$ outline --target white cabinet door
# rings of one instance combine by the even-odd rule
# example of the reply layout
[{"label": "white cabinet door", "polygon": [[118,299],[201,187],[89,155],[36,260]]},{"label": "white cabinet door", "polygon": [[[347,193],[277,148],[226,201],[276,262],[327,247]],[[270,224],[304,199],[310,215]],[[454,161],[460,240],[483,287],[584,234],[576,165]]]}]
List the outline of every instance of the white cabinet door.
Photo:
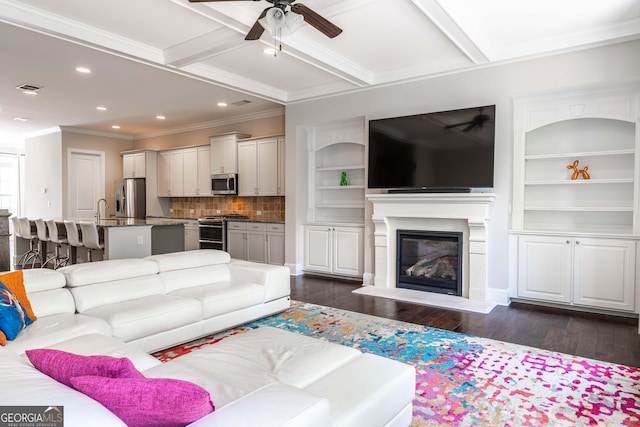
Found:
[{"label": "white cabinet door", "polygon": [[231,258],[243,260],[246,260],[245,242],[246,232],[245,230],[233,230],[229,229],[227,233],[227,252],[230,254]]},{"label": "white cabinet door", "polygon": [[158,155],[158,160],[157,167],[158,171],[157,184],[157,192],[158,196],[165,197],[169,197],[171,188],[171,163],[170,152],[160,152]]},{"label": "white cabinet door", "polygon": [[202,147],[198,147],[197,150],[198,187],[197,196],[212,196],[211,191],[211,150],[210,146],[206,146]]},{"label": "white cabinet door", "polygon": [[285,138],[278,138],[278,182],[277,195],[285,195],[285,185],[286,169]]},{"label": "white cabinet door", "polygon": [[332,231],[330,226],[305,226],[304,247],[305,252],[304,257],[304,270],[327,273],[332,273],[332,257],[331,253],[332,249]]},{"label": "white cabinet door", "polygon": [[237,144],[238,162],[238,196],[254,196],[258,194],[258,189],[257,185],[258,179],[258,170],[256,143],[253,141],[248,142],[241,142]]},{"label": "white cabinet door", "polygon": [[333,272],[337,274],[356,276],[361,276],[363,271],[363,229],[355,227],[335,227],[332,229],[333,235]]},{"label": "white cabinet door", "polygon": [[246,237],[247,249],[247,260],[254,262],[265,263],[267,259],[266,236],[265,232],[255,232],[247,231]]},{"label": "white cabinet door", "polygon": [[185,238],[185,250],[195,250],[199,249],[199,229],[197,221],[189,221],[184,224]]},{"label": "white cabinet door", "polygon": [[574,303],[594,307],[633,311],[635,299],[634,291],[635,285],[635,259],[636,255],[635,242],[623,240],[592,238],[576,238],[574,249],[575,256],[574,265]]},{"label": "white cabinet door", "polygon": [[266,237],[267,241],[267,258],[266,262],[269,264],[280,265],[284,265],[285,245],[284,224],[278,224],[272,223],[267,225]]},{"label": "white cabinet door", "polygon": [[257,194],[265,196],[273,196],[278,195],[278,175],[279,171],[278,158],[278,140],[275,138],[257,141],[257,168],[258,172],[257,183]]},{"label": "white cabinet door", "polygon": [[518,243],[518,296],[548,301],[567,303],[571,302],[572,272],[572,242],[570,238],[549,236],[519,236]]},{"label": "white cabinet door", "polygon": [[198,159],[198,149],[195,148],[182,149],[183,161],[183,196],[199,196],[199,191],[198,187],[199,183],[198,178],[199,178],[198,167],[199,164]]},{"label": "white cabinet door", "polygon": [[224,136],[214,137],[210,138],[211,146],[211,174],[232,173],[237,173],[237,150],[236,135],[228,135]]},{"label": "white cabinet door", "polygon": [[135,153],[131,154],[127,154],[123,155],[123,178],[144,178],[146,174],[145,153]]}]

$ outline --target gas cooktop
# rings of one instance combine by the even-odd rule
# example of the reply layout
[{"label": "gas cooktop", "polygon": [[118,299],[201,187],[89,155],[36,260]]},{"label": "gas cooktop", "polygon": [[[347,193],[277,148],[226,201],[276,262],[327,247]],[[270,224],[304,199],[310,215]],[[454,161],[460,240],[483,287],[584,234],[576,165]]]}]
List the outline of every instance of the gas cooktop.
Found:
[{"label": "gas cooktop", "polygon": [[248,219],[249,217],[245,215],[234,213],[230,213],[228,214],[223,214],[210,216],[202,217],[198,219],[200,222],[209,221],[219,221],[225,219]]}]

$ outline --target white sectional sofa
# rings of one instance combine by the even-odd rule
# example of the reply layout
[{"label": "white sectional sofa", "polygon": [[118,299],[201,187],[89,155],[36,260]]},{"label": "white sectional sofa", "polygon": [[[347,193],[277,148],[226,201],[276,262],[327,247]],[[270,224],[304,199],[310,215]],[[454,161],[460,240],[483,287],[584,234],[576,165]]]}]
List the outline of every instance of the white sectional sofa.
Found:
[{"label": "white sectional sofa", "polygon": [[415,370],[408,365],[334,344],[273,328],[262,328],[229,337],[220,342],[162,364],[148,353],[284,310],[289,307],[289,277],[287,268],[232,260],[223,251],[203,250],[153,256],[143,259],[114,260],[75,265],[58,270],[24,270],[25,286],[37,320],[0,351],[0,405],[64,405],[65,426],[120,426],[122,421],[98,402],[36,370],[24,354],[25,350],[48,347],[79,354],[127,357],[146,378],[175,378],[195,383],[209,392],[217,409],[191,426],[406,426],[410,424],[415,386]]}]

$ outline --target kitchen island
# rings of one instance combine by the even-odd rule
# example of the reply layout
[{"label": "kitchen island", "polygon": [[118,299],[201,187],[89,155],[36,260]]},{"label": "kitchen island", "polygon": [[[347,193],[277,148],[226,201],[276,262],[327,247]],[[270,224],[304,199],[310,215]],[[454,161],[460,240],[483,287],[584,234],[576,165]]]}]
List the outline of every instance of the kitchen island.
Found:
[{"label": "kitchen island", "polygon": [[[184,251],[184,224],[173,221],[163,221],[156,219],[149,220],[128,218],[107,218],[97,222],[98,233],[104,245],[104,251],[94,251],[91,258],[95,261],[108,259],[139,258],[151,255],[180,251]],[[21,254],[28,252],[30,245],[28,239],[16,237],[14,241],[14,266]],[[67,253],[78,262],[87,262],[87,248],[68,248],[64,244],[60,251]],[[53,253],[55,246],[51,243],[41,245],[41,253]],[[56,220],[60,237],[66,237],[66,230],[62,220]],[[35,225],[32,220],[32,230],[35,232]],[[39,262],[33,266],[40,266]],[[70,255],[75,254],[74,258]]]}]

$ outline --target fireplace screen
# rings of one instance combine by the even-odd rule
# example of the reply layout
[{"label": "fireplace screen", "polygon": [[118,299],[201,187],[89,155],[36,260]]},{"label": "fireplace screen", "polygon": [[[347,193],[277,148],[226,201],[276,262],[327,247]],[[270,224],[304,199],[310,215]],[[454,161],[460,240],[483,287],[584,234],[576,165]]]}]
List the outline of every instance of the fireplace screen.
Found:
[{"label": "fireplace screen", "polygon": [[462,256],[462,233],[449,232],[397,230],[397,287],[462,296],[461,268]]}]

